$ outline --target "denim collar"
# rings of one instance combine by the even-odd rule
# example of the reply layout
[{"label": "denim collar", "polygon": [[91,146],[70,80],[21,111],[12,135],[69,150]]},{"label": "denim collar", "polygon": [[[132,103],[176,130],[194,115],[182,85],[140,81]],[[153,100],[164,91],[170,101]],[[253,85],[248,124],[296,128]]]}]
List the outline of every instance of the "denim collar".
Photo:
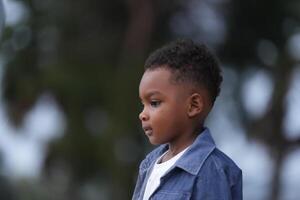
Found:
[{"label": "denim collar", "polygon": [[209,129],[205,128],[203,132],[199,135],[190,147],[175,164],[174,166],[178,166],[177,167],[182,169],[191,174],[196,175],[197,175],[206,159],[216,147],[213,139],[210,133]]},{"label": "denim collar", "polygon": [[[170,170],[171,170],[175,167],[176,167],[180,168],[193,175],[197,175],[206,159],[215,148],[216,148],[215,143],[212,137],[208,128],[205,128],[197,137],[195,140],[186,152],[181,156]],[[168,146],[169,145],[165,144],[160,146],[149,154],[146,158],[142,164],[140,169],[141,171],[145,171],[152,167],[157,158],[161,155],[166,151],[168,150]]]}]

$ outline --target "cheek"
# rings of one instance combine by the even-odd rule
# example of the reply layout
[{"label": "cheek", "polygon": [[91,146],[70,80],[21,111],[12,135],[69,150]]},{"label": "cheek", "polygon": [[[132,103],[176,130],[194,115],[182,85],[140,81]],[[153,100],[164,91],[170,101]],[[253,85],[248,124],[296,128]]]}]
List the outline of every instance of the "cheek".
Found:
[{"label": "cheek", "polygon": [[174,127],[179,120],[178,119],[180,114],[177,109],[169,106],[166,106],[162,108],[153,113],[152,117],[152,121],[157,125],[160,126],[160,129],[168,129],[173,126]]},{"label": "cheek", "polygon": [[169,109],[163,108],[158,108],[152,112],[150,117],[150,121],[151,121],[153,127],[154,127],[158,130],[163,130],[167,128],[168,124],[169,122],[170,124],[170,116],[168,110]]},{"label": "cheek", "polygon": [[153,120],[150,120],[157,124],[163,123],[164,120],[165,122],[165,117],[166,113],[165,110],[161,109],[158,109],[154,111],[151,113],[151,119]]}]

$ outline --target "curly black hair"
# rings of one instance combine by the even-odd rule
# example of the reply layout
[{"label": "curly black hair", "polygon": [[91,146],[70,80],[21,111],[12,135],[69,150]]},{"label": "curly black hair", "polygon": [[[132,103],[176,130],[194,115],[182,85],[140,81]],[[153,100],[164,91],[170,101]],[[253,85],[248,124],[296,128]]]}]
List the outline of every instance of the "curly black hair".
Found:
[{"label": "curly black hair", "polygon": [[172,42],[153,52],[148,58],[145,63],[145,70],[150,70],[158,68],[165,67],[169,69],[174,72],[176,81],[189,82],[198,86],[204,86],[209,93],[213,104],[216,98],[220,92],[220,86],[223,80],[219,63],[217,59],[208,49],[204,44],[199,44],[187,39],[183,39]]}]

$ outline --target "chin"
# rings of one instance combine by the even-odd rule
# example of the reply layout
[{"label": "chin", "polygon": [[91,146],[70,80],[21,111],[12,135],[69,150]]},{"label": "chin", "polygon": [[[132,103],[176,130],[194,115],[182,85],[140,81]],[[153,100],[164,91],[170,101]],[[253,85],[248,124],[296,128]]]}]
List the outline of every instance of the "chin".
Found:
[{"label": "chin", "polygon": [[149,142],[153,145],[159,145],[163,144],[163,143],[154,139],[150,137],[149,138]]}]

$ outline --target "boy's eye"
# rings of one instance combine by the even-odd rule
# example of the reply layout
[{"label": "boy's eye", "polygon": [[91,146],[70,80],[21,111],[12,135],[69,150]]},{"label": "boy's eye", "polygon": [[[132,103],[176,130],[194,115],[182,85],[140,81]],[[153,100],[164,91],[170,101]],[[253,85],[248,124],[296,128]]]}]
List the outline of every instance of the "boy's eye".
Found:
[{"label": "boy's eye", "polygon": [[161,101],[155,100],[154,100],[150,102],[150,105],[153,107],[158,107],[160,105]]}]

